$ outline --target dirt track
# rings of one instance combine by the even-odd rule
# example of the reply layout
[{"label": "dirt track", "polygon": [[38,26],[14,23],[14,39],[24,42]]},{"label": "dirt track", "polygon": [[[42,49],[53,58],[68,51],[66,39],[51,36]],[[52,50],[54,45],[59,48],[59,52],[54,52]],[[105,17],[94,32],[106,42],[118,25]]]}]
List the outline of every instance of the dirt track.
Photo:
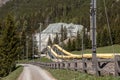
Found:
[{"label": "dirt track", "polygon": [[33,65],[27,64],[21,64],[24,66],[24,70],[23,71],[19,77],[18,80],[57,80],[51,76],[50,73],[49,73],[41,68]]}]

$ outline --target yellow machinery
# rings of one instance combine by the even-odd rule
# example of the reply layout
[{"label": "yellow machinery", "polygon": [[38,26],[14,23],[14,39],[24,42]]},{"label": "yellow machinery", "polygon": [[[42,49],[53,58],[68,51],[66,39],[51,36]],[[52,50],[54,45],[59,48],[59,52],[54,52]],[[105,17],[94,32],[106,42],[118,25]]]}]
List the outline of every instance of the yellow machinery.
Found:
[{"label": "yellow machinery", "polygon": [[[65,59],[79,59],[83,57],[84,58],[92,58],[92,54],[88,54],[78,55],[72,54],[69,52],[63,49],[59,46],[55,44],[55,45],[52,46],[55,47],[60,51],[66,55],[59,55],[54,51],[53,50],[49,45],[48,48],[51,52],[51,55],[52,53],[55,57]],[[120,54],[111,54],[113,53],[109,54],[111,53],[107,53],[105,54],[97,54],[97,58],[104,58],[105,59],[114,58],[114,55],[120,55]]]}]

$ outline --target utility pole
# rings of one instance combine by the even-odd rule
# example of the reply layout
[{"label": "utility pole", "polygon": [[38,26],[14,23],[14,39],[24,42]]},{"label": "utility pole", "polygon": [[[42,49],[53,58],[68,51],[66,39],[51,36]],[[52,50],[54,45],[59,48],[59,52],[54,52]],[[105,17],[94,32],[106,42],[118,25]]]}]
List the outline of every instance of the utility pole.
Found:
[{"label": "utility pole", "polygon": [[[22,32],[20,34],[20,46],[18,47],[21,47],[21,44]],[[18,52],[18,64],[19,62],[19,57],[20,57]],[[20,53],[21,53],[21,52],[20,51]]]},{"label": "utility pole", "polygon": [[82,46],[82,57],[83,59],[84,49],[84,33],[82,29],[82,42],[81,40]]},{"label": "utility pole", "polygon": [[92,33],[91,31],[92,35],[92,57],[93,69],[95,72],[97,77],[98,76],[100,75],[98,69],[98,63],[96,55],[96,45],[97,47],[96,42],[96,0],[91,0],[90,11],[91,15],[90,16],[90,23],[91,29]]},{"label": "utility pole", "polygon": [[26,36],[26,55],[28,61],[28,36]]},{"label": "utility pole", "polygon": [[34,61],[34,35],[32,33],[32,39],[33,43],[32,48],[33,54],[32,58],[33,56],[33,63]]},{"label": "utility pole", "polygon": [[39,23],[40,27],[39,28],[40,32],[39,33],[39,45],[40,57],[41,59],[41,29],[42,23]]}]

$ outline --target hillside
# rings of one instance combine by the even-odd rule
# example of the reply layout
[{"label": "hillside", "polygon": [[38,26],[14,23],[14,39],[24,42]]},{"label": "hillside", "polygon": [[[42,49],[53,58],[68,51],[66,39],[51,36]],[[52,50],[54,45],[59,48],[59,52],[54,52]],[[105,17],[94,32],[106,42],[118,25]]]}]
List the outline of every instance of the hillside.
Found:
[{"label": "hillside", "polygon": [[[37,22],[37,18],[35,17],[39,17],[39,22],[47,22],[45,23],[54,22],[65,22],[72,23],[70,22],[81,24],[87,27],[89,27],[89,14],[90,0],[16,0],[18,1],[14,0],[13,2],[13,0],[9,2],[0,9],[0,13],[1,15],[0,17],[4,16],[10,12],[12,12],[18,16],[22,16],[26,17],[31,16],[32,18],[33,14],[36,19]],[[110,25],[115,27],[120,26],[119,22],[120,20],[120,10],[119,3],[120,5],[120,0],[109,0],[111,1],[106,0],[106,4],[108,9],[108,14],[110,22]],[[103,2],[102,0],[98,0],[97,3],[97,13],[98,19],[97,21],[98,27],[105,26],[106,22],[104,9]]]},{"label": "hillside", "polygon": [[[0,78],[3,77],[7,76],[11,71],[15,70],[16,60],[26,59],[29,60],[34,59],[34,55],[38,55],[42,52],[38,52],[41,48],[42,47],[38,48],[36,38],[34,35],[37,33],[39,33],[43,30],[50,24],[55,23],[63,23],[68,24],[72,23],[78,25],[83,25],[83,37],[81,37],[81,33],[77,30],[77,36],[72,40],[69,38],[67,45],[63,43],[63,48],[69,51],[78,51],[78,52],[82,49],[81,45],[83,40],[85,50],[86,49],[91,49],[91,42],[89,33],[90,29],[90,0],[9,0],[11,1],[5,0],[0,0],[1,1],[3,1],[0,8],[0,59],[1,57],[0,61]],[[107,27],[107,23],[105,13],[105,9],[104,5],[103,0],[97,0],[97,46],[99,47],[108,46],[112,44],[116,44],[119,45],[120,43],[120,8],[119,3],[120,5],[120,0],[105,0],[106,2],[106,6],[108,17],[109,22],[110,24],[110,28]],[[48,41],[47,45],[51,46],[54,44],[59,44],[59,36],[57,32],[53,41],[52,41],[50,36],[43,40],[48,39]],[[63,41],[67,39],[67,35],[68,33],[66,29],[62,27],[61,30],[61,36],[60,40],[62,45]],[[51,31],[51,32],[57,29],[56,27],[59,27],[59,24],[55,25]],[[112,49],[110,47],[109,49],[105,48],[106,52],[111,52]],[[69,27],[75,28],[75,26],[73,25]],[[42,50],[45,51],[46,48]],[[46,42],[42,42],[43,44]]]},{"label": "hillside", "polygon": [[[120,45],[113,45],[113,47],[111,46],[99,47],[98,46],[97,51],[98,55],[100,53],[104,53],[102,54],[107,53],[113,53],[113,48],[115,53],[120,53]],[[84,53],[92,53],[92,49],[87,49],[83,51]],[[74,51],[71,53],[76,54],[82,54],[82,52],[82,51]]]},{"label": "hillside", "polygon": [[[28,35],[30,39],[29,40],[30,42],[29,43],[30,47],[32,43],[32,35],[33,33],[40,31],[38,30],[40,25],[38,23],[42,22],[42,30],[43,30],[51,23],[58,23],[56,22],[69,23],[78,24],[82,25],[87,28],[87,32],[89,32],[90,26],[89,27],[90,21],[89,17],[90,15],[90,0],[11,0],[8,2],[0,8],[0,22],[2,22],[4,18],[7,14],[13,14],[16,19],[16,24],[18,24],[18,32],[23,32],[22,39],[22,44],[25,48],[25,43],[26,43],[25,39],[26,35]],[[106,0],[106,4],[108,15],[110,26],[111,33],[112,37],[113,44],[120,44],[120,21],[120,10],[119,3],[120,5],[120,0]],[[110,40],[110,34],[108,30],[109,30],[106,23],[107,23],[105,15],[104,6],[103,0],[97,0],[97,46],[99,47],[111,45],[112,43]],[[87,39],[84,39],[85,48],[91,48],[91,43],[89,40],[88,42],[89,36],[87,36]],[[32,48],[29,49],[32,50]],[[85,34],[84,36],[86,36]]]},{"label": "hillside", "polygon": [[[89,19],[90,14],[89,13],[90,4],[90,0],[11,0],[5,5],[0,8],[0,19],[3,19],[4,16],[9,13],[14,13],[12,14],[16,15],[19,20],[20,24],[20,26],[24,26],[24,22],[28,23],[27,24],[26,26],[29,26],[29,30],[32,28],[36,30],[39,26],[38,23],[40,23],[40,22],[44,24],[42,29],[45,29],[49,23],[61,22],[70,23],[79,24],[83,25],[83,26],[88,28],[88,30],[90,29],[89,22],[90,22]],[[119,3],[120,5],[120,0],[106,0],[106,4],[107,8],[109,21],[112,32],[113,43],[117,44],[120,43],[120,41],[118,41],[120,37],[119,35],[118,37],[120,30],[120,22],[119,24],[120,18],[120,10]],[[106,23],[107,23],[105,15],[104,6],[103,0],[98,0],[97,3],[97,25],[98,37],[100,38],[102,33],[103,35],[105,31],[107,33],[105,36],[109,35],[108,29]],[[98,40],[98,43],[100,43],[102,42]],[[111,43],[109,42],[109,40],[107,44]],[[107,39],[109,38],[107,37],[106,37]],[[100,46],[102,45],[100,44],[99,44]]]}]

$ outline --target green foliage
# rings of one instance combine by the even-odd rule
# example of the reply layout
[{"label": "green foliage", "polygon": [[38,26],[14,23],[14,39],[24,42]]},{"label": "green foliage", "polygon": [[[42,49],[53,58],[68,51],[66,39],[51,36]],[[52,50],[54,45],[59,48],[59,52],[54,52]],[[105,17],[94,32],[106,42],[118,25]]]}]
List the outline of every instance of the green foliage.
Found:
[{"label": "green foliage", "polygon": [[38,51],[37,40],[35,36],[33,41],[34,45],[33,43],[34,49],[34,54],[37,55],[38,55]]},{"label": "green foliage", "polygon": [[72,43],[71,39],[69,39],[67,45],[67,49],[68,51],[72,51]]},{"label": "green foliage", "polygon": [[56,35],[53,41],[53,44],[59,44],[59,37],[57,33],[56,34]]},{"label": "green foliage", "polygon": [[76,44],[75,42],[76,46],[76,50],[81,50],[82,46],[82,37],[79,31],[77,31]]},{"label": "green foliage", "polygon": [[89,37],[88,32],[86,28],[84,28],[83,30],[84,34],[83,32],[83,38],[84,42],[83,42],[85,50],[86,49],[90,49],[91,48],[91,44],[90,35]]},{"label": "green foliage", "polygon": [[0,77],[8,75],[13,69],[14,71],[15,65],[15,61],[17,57],[16,56],[18,55],[19,47],[19,42],[18,44],[19,40],[17,34],[18,36],[18,34],[16,30],[17,30],[17,26],[15,26],[15,22],[13,17],[10,15],[9,14],[3,23],[4,23],[4,26],[2,26],[2,29],[0,41]]},{"label": "green foliage", "polygon": [[[42,29],[44,29],[49,23],[58,22],[74,23],[78,24],[82,24],[88,31],[88,33],[90,29],[89,25],[90,26],[89,16],[90,16],[89,12],[90,4],[90,0],[12,0],[8,2],[3,6],[0,9],[0,19],[2,20],[4,16],[5,16],[9,13],[13,13],[19,24],[19,32],[25,24],[26,28],[25,31],[27,35],[30,35],[35,32],[34,31],[38,29],[39,27],[38,23],[42,22],[43,24]],[[120,17],[120,9],[119,7],[120,1],[113,0],[107,1],[109,0],[106,0],[107,11],[112,34],[113,44],[120,44],[120,38],[119,34],[120,30],[120,23],[119,25]],[[98,41],[98,46],[103,46],[110,45],[111,43],[108,37],[111,37],[107,34],[109,34],[108,29],[106,26],[107,21],[106,20],[104,8],[103,2],[102,0],[98,0],[97,3],[97,34],[99,34],[98,36],[97,43]],[[88,38],[89,38],[89,35],[86,39],[85,44],[85,48],[92,48],[90,47],[91,42]],[[66,30],[63,34],[62,32],[61,41],[62,41],[66,39]],[[104,43],[104,37],[106,37],[107,41],[107,43]],[[106,34],[104,27],[106,27],[108,33]],[[63,26],[61,30],[61,32],[63,31],[65,27]]]},{"label": "green foliage", "polygon": [[47,45],[50,46],[52,46],[53,43],[50,36],[49,36]]},{"label": "green foliage", "polygon": [[72,41],[71,51],[77,50],[76,49],[76,40],[74,38]]},{"label": "green foliage", "polygon": [[61,31],[60,29],[61,36],[61,40],[59,41],[65,41],[63,40],[67,39],[67,30],[66,26],[61,25]]},{"label": "green foliage", "polygon": [[64,26],[63,33],[63,40],[67,39],[67,30],[66,26]]}]

